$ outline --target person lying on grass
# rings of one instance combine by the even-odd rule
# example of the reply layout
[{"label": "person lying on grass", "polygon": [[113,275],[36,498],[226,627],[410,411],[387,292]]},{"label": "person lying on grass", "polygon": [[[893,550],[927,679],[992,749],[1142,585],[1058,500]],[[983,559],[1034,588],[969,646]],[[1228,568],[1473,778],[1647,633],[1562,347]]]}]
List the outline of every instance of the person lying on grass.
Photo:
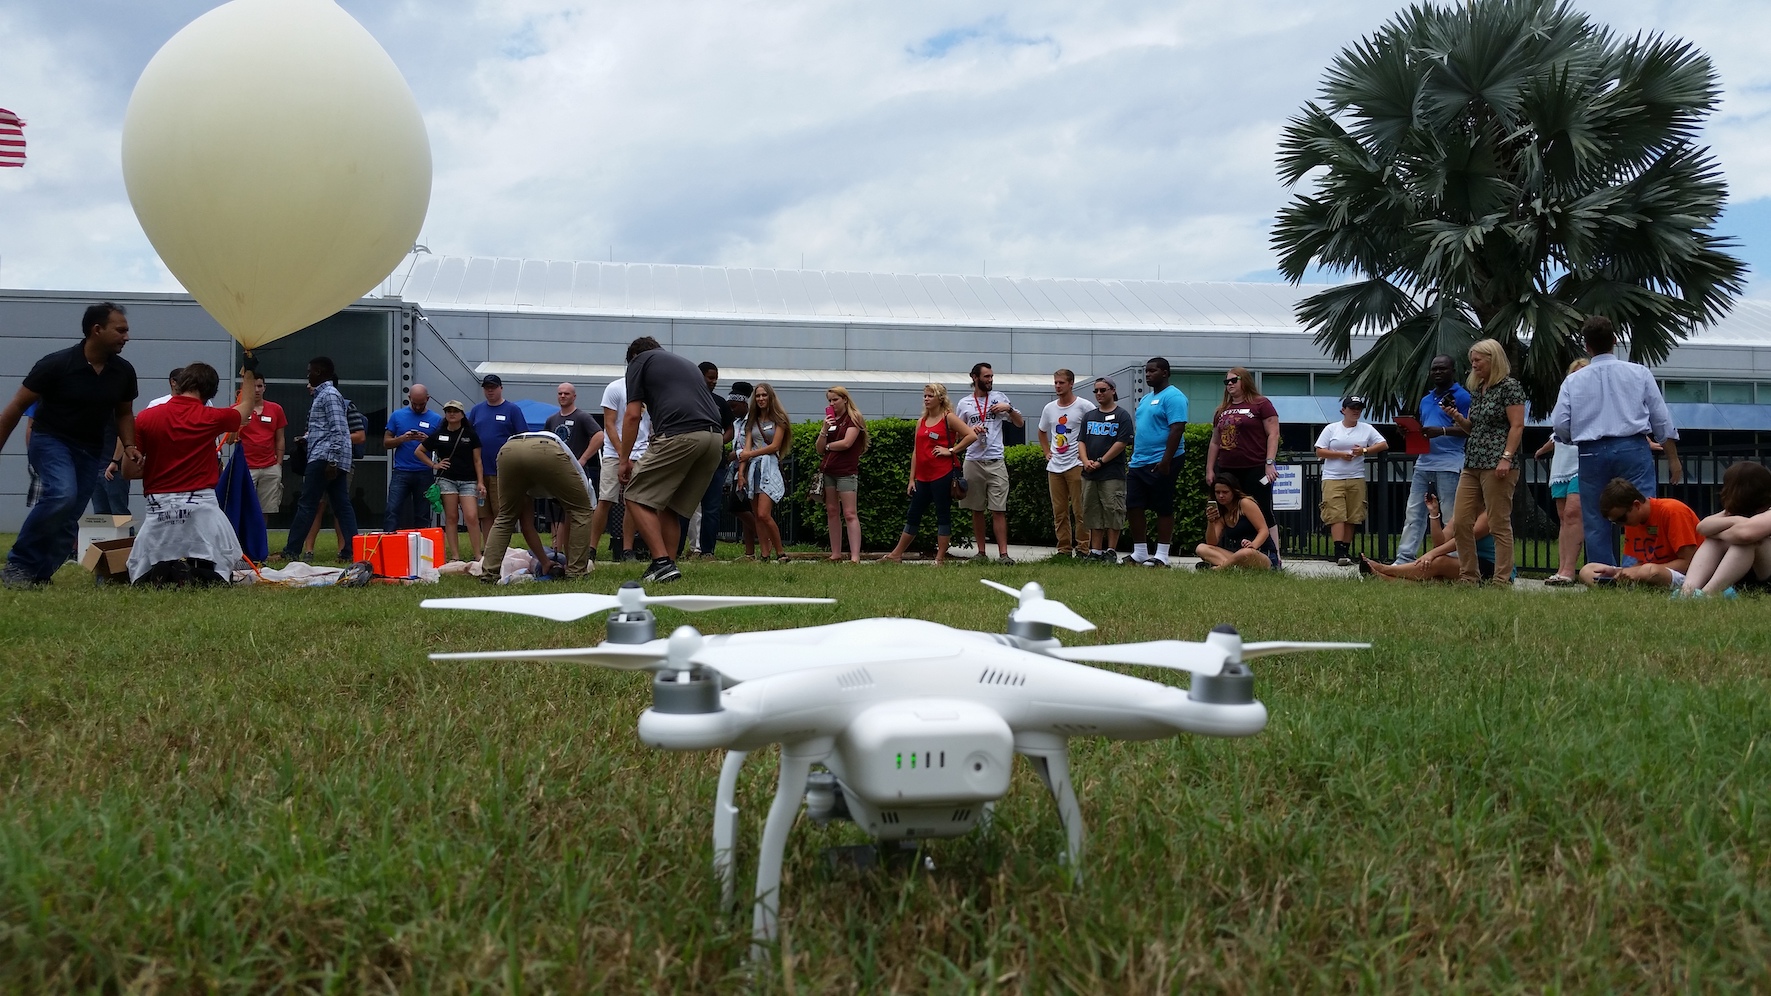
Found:
[{"label": "person lying on grass", "polygon": [[[1373,575],[1391,579],[1417,581],[1441,580],[1452,581],[1459,577],[1460,565],[1452,522],[1442,518],[1438,495],[1429,493],[1425,499],[1429,529],[1429,541],[1434,545],[1412,563],[1396,565],[1384,564],[1366,556],[1365,563]],[[1495,550],[1486,512],[1479,512],[1474,523],[1475,548],[1480,576],[1485,580],[1493,579]]]},{"label": "person lying on grass", "polygon": [[1590,562],[1581,569],[1579,580],[1589,586],[1603,582],[1654,587],[1665,589],[1681,587],[1699,543],[1697,515],[1677,499],[1647,498],[1625,478],[1615,478],[1601,491],[1600,513],[1614,524],[1623,527],[1623,554],[1635,562],[1633,566],[1622,567]]},{"label": "person lying on grass", "polygon": [[1270,532],[1256,500],[1243,494],[1234,478],[1226,475],[1217,477],[1213,486],[1214,500],[1207,504],[1206,541],[1196,547],[1196,554],[1201,560],[1200,569],[1240,568],[1263,571],[1270,569],[1271,563],[1264,550],[1269,540]]},{"label": "person lying on grass", "polygon": [[1689,566],[1680,593],[1684,596],[1725,594],[1729,589],[1771,591],[1771,470],[1758,463],[1743,461],[1731,465],[1723,476],[1721,492],[1722,511],[1699,522],[1697,532],[1703,539]]}]

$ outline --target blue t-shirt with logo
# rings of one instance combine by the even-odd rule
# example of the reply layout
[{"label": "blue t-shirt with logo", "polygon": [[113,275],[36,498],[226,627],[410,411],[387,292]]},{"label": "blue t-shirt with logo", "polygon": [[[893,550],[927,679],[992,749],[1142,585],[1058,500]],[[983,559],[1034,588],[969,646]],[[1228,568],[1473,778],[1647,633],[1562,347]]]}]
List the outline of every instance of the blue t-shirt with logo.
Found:
[{"label": "blue t-shirt with logo", "polygon": [[494,476],[497,472],[497,453],[511,436],[530,430],[520,407],[509,400],[495,406],[484,402],[474,405],[467,417],[481,441],[481,455],[483,470],[486,476]]},{"label": "blue t-shirt with logo", "polygon": [[[386,422],[386,431],[396,437],[415,429],[422,431],[423,437],[427,437],[443,424],[443,416],[439,411],[427,409],[423,414],[415,413],[409,405],[392,412]],[[422,439],[399,443],[394,451],[393,466],[394,470],[424,472],[431,470],[415,455]]]},{"label": "blue t-shirt with logo", "polygon": [[[1188,421],[1188,401],[1185,394],[1171,384],[1162,389],[1141,399],[1136,408],[1133,450],[1130,466],[1141,467],[1159,464],[1166,448],[1170,426]],[[1184,437],[1174,451],[1177,458],[1185,451]]]},{"label": "blue t-shirt with logo", "polygon": [[[1429,453],[1419,456],[1416,465],[1416,470],[1458,472],[1463,468],[1467,439],[1462,436],[1442,435],[1429,439]],[[1433,426],[1450,427],[1455,424],[1440,406],[1436,392],[1429,392],[1419,405],[1420,421],[1423,428]],[[1472,399],[1467,390],[1454,382],[1449,392],[1460,414],[1467,417]]]}]

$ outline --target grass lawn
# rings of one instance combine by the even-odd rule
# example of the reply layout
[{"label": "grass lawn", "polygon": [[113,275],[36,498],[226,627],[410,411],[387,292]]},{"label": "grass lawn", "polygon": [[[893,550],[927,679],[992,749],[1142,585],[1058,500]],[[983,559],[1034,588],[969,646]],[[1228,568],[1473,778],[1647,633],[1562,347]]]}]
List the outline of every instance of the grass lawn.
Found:
[{"label": "grass lawn", "polygon": [[[1536,594],[1059,564],[989,569],[1011,585],[1033,579],[1102,627],[1082,642],[1201,637],[1215,622],[1235,622],[1247,638],[1372,639],[1372,652],[1257,661],[1270,728],[1249,740],[1072,741],[1074,772],[1090,838],[1079,884],[1057,861],[1063,838],[1050,802],[1024,765],[990,835],[932,844],[932,873],[831,871],[822,849],[863,839],[852,825],[798,826],[788,846],[781,956],[755,975],[747,967],[750,915],[718,911],[709,836],[718,754],[654,752],[637,742],[633,721],[650,700],[644,677],[573,666],[431,664],[427,651],[592,644],[603,625],[416,609],[425,595],[487,593],[467,578],[427,587],[186,592],[94,588],[72,567],[50,589],[0,597],[0,991],[885,991],[1771,991],[1771,620],[1762,601],[1679,602],[1637,593]],[[976,583],[983,568],[688,563],[676,591],[836,596],[838,606],[659,615],[719,632],[897,614],[998,631],[1012,602]],[[740,893],[747,892],[774,771],[765,751],[741,780]],[[607,592],[642,567],[602,567],[588,587]]]}]

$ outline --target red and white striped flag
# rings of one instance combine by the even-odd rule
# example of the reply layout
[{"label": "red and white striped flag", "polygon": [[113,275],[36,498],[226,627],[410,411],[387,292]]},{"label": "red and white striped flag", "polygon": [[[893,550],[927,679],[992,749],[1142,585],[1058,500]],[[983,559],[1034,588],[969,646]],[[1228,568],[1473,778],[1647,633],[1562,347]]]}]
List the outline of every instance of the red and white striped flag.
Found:
[{"label": "red and white striped flag", "polygon": [[22,167],[25,161],[26,151],[23,130],[24,122],[16,113],[0,107],[0,167]]}]

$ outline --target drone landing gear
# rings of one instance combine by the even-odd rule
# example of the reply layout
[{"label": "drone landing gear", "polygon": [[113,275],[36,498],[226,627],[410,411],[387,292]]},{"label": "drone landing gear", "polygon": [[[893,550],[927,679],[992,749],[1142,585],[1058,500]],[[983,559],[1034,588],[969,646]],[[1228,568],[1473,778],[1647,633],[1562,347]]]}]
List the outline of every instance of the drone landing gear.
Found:
[{"label": "drone landing gear", "polygon": [[1084,826],[1078,802],[1070,776],[1067,745],[1062,739],[1054,738],[1055,744],[1030,744],[1024,736],[1016,747],[1017,751],[1027,757],[1035,771],[1051,793],[1067,838],[1067,858],[1072,874],[1080,881],[1082,870],[1082,852],[1084,837]]},{"label": "drone landing gear", "polygon": [[788,834],[799,812],[813,764],[829,756],[833,745],[828,738],[782,746],[777,792],[766,820],[760,849],[751,954],[753,961],[767,958],[766,945],[775,941],[778,935],[779,888]]},{"label": "drone landing gear", "polygon": [[746,751],[730,751],[725,755],[718,784],[714,818],[714,870],[721,887],[721,909],[731,909],[735,902],[735,885],[736,871],[734,853],[736,839],[738,810],[734,804],[738,774],[748,756]]}]

